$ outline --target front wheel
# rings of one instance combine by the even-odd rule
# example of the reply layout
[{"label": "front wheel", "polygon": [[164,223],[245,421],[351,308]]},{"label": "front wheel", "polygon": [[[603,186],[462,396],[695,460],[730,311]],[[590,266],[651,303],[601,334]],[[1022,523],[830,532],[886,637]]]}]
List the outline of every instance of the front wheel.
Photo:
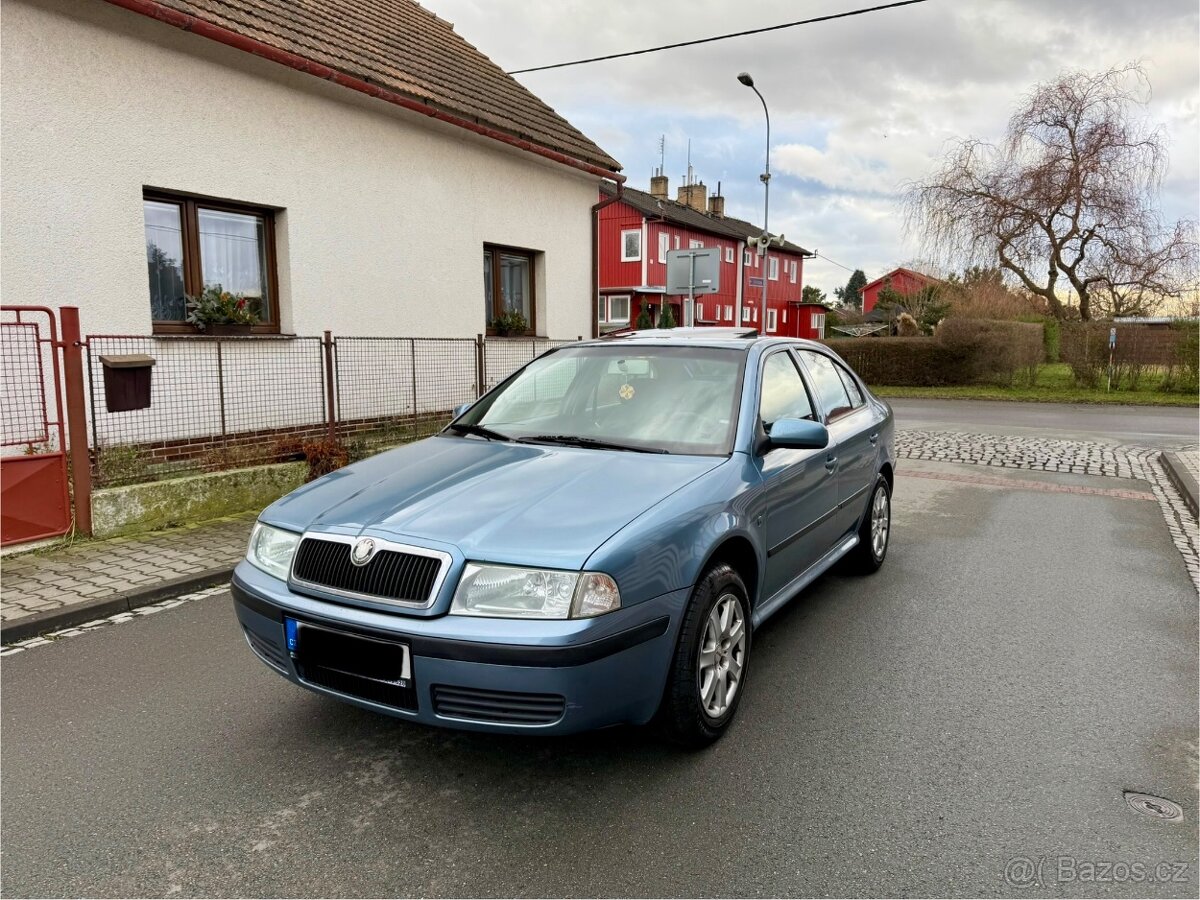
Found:
[{"label": "front wheel", "polygon": [[727,564],[717,564],[710,568],[698,582],[685,614],[666,690],[659,713],[659,721],[671,739],[686,747],[698,749],[712,743],[722,735],[734,717],[744,689],[751,644],[749,600],[745,586],[737,572]]},{"label": "front wheel", "polygon": [[887,480],[879,474],[873,488],[870,501],[858,532],[859,542],[856,546],[846,557],[846,571],[858,574],[872,574],[882,566],[887,554],[891,529],[890,489]]}]

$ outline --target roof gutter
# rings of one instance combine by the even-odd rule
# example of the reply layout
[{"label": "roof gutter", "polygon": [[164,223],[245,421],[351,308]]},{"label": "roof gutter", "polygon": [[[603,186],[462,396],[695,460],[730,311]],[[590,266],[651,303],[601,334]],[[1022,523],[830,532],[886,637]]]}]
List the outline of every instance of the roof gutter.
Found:
[{"label": "roof gutter", "polygon": [[111,4],[234,48],[376,98],[408,110],[421,114],[601,178],[624,184],[626,176],[479,123],[444,111],[401,94],[344,73],[325,65],[235,32],[191,15],[165,6],[155,0],[106,0]]}]

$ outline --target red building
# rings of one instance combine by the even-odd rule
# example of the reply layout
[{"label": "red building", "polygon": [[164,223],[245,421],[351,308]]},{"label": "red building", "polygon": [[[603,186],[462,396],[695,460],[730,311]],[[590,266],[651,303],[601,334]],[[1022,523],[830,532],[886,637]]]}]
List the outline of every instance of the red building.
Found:
[{"label": "red building", "polygon": [[[696,297],[695,324],[717,326],[747,325],[774,336],[823,337],[825,306],[801,303],[804,259],[814,254],[788,241],[769,250],[765,275],[768,301],[767,322],[760,322],[763,262],[752,242],[763,230],[749,222],[724,216],[724,196],[708,196],[703,183],[681,186],[676,200],[669,199],[667,177],[654,176],[650,193],[626,187],[619,198],[598,210],[598,291],[595,321],[597,334],[634,326],[643,308],[656,325],[664,303],[671,305],[676,324],[683,324],[683,297],[665,295],[667,253],[671,250],[705,247],[721,250],[720,291]],[[603,186],[600,200],[615,199],[616,188]]]},{"label": "red building", "polygon": [[938,279],[930,277],[906,268],[900,267],[865,285],[862,291],[863,303],[862,311],[864,315],[872,311],[878,301],[879,292],[888,284],[900,294],[905,295],[915,293],[927,286],[939,283]]}]

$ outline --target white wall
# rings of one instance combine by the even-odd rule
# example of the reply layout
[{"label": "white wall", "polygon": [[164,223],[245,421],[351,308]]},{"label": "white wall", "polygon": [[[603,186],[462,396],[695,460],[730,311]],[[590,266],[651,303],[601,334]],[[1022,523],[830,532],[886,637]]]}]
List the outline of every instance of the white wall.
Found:
[{"label": "white wall", "polygon": [[594,178],[100,2],[5,0],[0,46],[3,85],[0,255],[5,303],[80,306],[84,333],[149,334],[150,320],[142,209],[142,188],[155,187],[277,207],[277,252],[282,330],[308,336],[328,329],[342,335],[472,336],[485,329],[481,253],[485,241],[544,251],[536,275],[538,332],[557,339],[591,334],[590,207],[598,197]]}]

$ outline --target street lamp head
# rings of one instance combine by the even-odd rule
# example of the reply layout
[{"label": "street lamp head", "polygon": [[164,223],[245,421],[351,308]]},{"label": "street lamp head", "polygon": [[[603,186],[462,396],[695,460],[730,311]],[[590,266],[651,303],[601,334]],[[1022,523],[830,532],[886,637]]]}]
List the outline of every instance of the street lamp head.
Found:
[{"label": "street lamp head", "polygon": [[748,72],[742,72],[737,77],[739,82],[748,87],[754,87],[754,80]]}]

